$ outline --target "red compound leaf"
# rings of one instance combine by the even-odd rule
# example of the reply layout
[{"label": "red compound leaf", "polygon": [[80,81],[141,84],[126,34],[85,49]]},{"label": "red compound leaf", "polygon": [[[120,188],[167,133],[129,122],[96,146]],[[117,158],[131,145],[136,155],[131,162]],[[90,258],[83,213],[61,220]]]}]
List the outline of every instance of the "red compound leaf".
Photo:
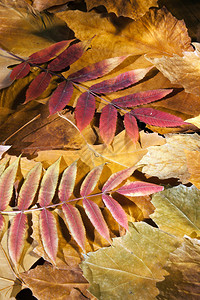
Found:
[{"label": "red compound leaf", "polygon": [[102,194],[102,199],[104,203],[111,213],[114,219],[122,226],[127,230],[128,230],[128,220],[126,214],[120,204],[110,196],[105,194]]},{"label": "red compound leaf", "polygon": [[86,92],[82,94],[81,95],[78,99],[75,111],[75,115],[77,126],[81,132],[92,120],[95,112],[95,106],[96,108],[95,101],[95,97],[91,94],[88,92]]},{"label": "red compound leaf", "polygon": [[83,251],[85,250],[85,245],[86,237],[85,228],[81,218],[81,216],[77,208],[69,204],[63,204],[62,208],[64,213],[67,225],[72,236],[80,247],[84,250]]},{"label": "red compound leaf", "polygon": [[41,64],[47,62],[55,57],[65,50],[73,40],[63,40],[65,41],[58,42],[46,48],[34,53],[33,54],[29,56],[29,62],[35,64]]},{"label": "red compound leaf", "polygon": [[39,97],[46,89],[49,85],[52,77],[50,73],[46,72],[41,72],[31,83],[28,88],[26,94],[26,102],[33,100]]},{"label": "red compound leaf", "polygon": [[151,68],[147,68],[143,69],[138,69],[126,72],[119,75],[113,78],[96,84],[90,87],[90,90],[96,93],[101,94],[106,94],[118,91],[127,87],[134,84],[144,78],[144,77],[148,72]]},{"label": "red compound leaf", "polygon": [[165,187],[154,184],[140,181],[136,181],[124,185],[118,189],[117,188],[117,192],[123,195],[128,196],[143,196],[152,194],[163,190],[164,188]]},{"label": "red compound leaf", "polygon": [[10,256],[15,265],[16,264],[18,263],[21,256],[25,240],[26,229],[27,217],[24,213],[21,212],[14,217],[11,223],[10,229],[9,232],[8,247]]},{"label": "red compound leaf", "polygon": [[73,89],[73,84],[69,81],[63,81],[62,84],[61,82],[51,96],[49,100],[49,109],[50,115],[51,115],[63,109],[69,102],[73,93],[74,87]]},{"label": "red compound leaf", "polygon": [[92,169],[88,174],[84,180],[81,186],[80,193],[82,197],[89,195],[94,189],[98,182],[102,172],[103,168],[104,165],[100,165]]},{"label": "red compound leaf", "polygon": [[86,198],[84,198],[83,201],[83,206],[88,217],[95,228],[108,242],[110,242],[110,238],[109,231],[108,227],[104,219],[100,209],[97,204],[90,200]]},{"label": "red compound leaf", "polygon": [[59,187],[58,191],[58,195],[61,202],[66,202],[70,197],[72,195],[75,184],[76,177],[77,171],[77,162],[73,162],[68,168],[67,167],[63,173]]},{"label": "red compound leaf", "polygon": [[159,89],[155,90],[152,90],[139,92],[134,94],[132,94],[118,98],[113,100],[112,103],[117,105],[118,106],[123,108],[132,107],[149,103],[153,102],[160,99],[164,97],[173,91],[173,89]]},{"label": "red compound leaf", "polygon": [[120,184],[121,182],[131,176],[134,171],[135,171],[136,167],[134,165],[133,167],[125,169],[121,171],[115,173],[111,175],[107,181],[104,185],[102,189],[103,194],[104,193],[108,191],[110,191]]},{"label": "red compound leaf", "polygon": [[60,71],[64,69],[76,61],[82,56],[89,46],[91,42],[91,39],[87,41],[80,42],[71,46],[64,51],[48,65],[48,69],[52,71]]},{"label": "red compound leaf", "polygon": [[150,108],[135,108],[131,113],[137,118],[141,121],[150,125],[161,127],[176,127],[181,126],[185,124],[183,120],[180,118],[171,114]]},{"label": "red compound leaf", "polygon": [[136,143],[138,141],[139,137],[139,131],[136,119],[135,118],[131,113],[126,113],[124,116],[124,125],[127,133],[134,143]]},{"label": "red compound leaf", "polygon": [[0,213],[0,236],[4,226],[4,221],[5,221],[2,215]]},{"label": "red compound leaf", "polygon": [[114,137],[116,129],[117,119],[117,109],[111,104],[107,104],[102,110],[102,112],[100,118],[100,123],[99,127],[100,131],[100,134],[105,144],[108,145],[111,143]]},{"label": "red compound leaf", "polygon": [[26,62],[24,62],[20,64],[13,68],[13,69],[10,75],[11,80],[13,80],[23,78],[30,72],[30,65]]},{"label": "red compound leaf", "polygon": [[111,71],[125,60],[128,56],[120,56],[122,57],[117,57],[104,60],[88,66],[70,75],[69,75],[68,79],[69,79],[75,82],[83,82],[96,79],[105,75]]},{"label": "red compound leaf", "polygon": [[51,260],[55,263],[56,259],[57,252],[58,248],[58,238],[56,221],[52,213],[46,209],[43,209],[41,213],[40,214],[40,230],[42,242],[44,247],[45,251]]}]

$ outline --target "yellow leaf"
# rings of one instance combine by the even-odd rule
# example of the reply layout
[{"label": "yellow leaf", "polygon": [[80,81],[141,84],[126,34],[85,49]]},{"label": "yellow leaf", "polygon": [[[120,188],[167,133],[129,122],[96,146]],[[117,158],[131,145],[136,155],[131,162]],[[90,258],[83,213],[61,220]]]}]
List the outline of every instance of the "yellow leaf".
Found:
[{"label": "yellow leaf", "polygon": [[198,151],[189,151],[185,150],[186,160],[187,158],[187,164],[188,170],[191,176],[190,177],[188,180],[193,184],[199,189],[200,189],[200,152]]}]

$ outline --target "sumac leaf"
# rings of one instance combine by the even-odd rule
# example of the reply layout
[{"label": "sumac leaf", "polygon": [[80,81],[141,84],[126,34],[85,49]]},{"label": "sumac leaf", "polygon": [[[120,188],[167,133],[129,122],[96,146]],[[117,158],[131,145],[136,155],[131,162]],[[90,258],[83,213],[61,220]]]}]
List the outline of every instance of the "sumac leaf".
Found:
[{"label": "sumac leaf", "polygon": [[37,98],[46,90],[50,82],[52,76],[51,75],[49,72],[41,72],[31,83],[28,88],[26,94],[26,101],[24,102],[27,102]]},{"label": "sumac leaf", "polygon": [[107,104],[102,110],[102,112],[100,118],[100,124],[99,126],[100,134],[105,144],[108,145],[111,143],[114,137],[116,129],[117,119],[117,109],[111,104]]},{"label": "sumac leaf", "polygon": [[9,231],[9,235],[8,244],[9,254],[12,260],[15,264],[17,264],[19,260],[22,253],[23,248],[25,240],[26,229],[27,217],[24,213],[21,212],[15,216],[14,217],[11,223],[11,225]]},{"label": "sumac leaf", "polygon": [[103,81],[94,85],[90,87],[90,90],[96,93],[103,94],[105,94],[117,91],[125,88],[129,86],[134,84],[144,78],[144,77],[148,72],[151,68],[146,68],[144,69],[138,69],[130,71],[128,71],[117,76],[111,79]]},{"label": "sumac leaf", "polygon": [[56,58],[48,65],[48,69],[52,71],[60,71],[64,69],[76,61],[82,56],[89,46],[91,42],[91,38],[90,40],[81,42],[74,44],[65,50]]},{"label": "sumac leaf", "polygon": [[102,194],[102,199],[106,207],[108,208],[112,215],[115,220],[122,226],[127,230],[128,230],[128,220],[125,212],[119,203],[110,196],[105,194]]},{"label": "sumac leaf", "polygon": [[40,232],[42,241],[45,251],[51,260],[55,263],[58,247],[58,238],[56,221],[52,213],[46,209],[43,209],[40,214]]},{"label": "sumac leaf", "polygon": [[0,210],[5,210],[9,203],[11,199],[13,193],[13,189],[17,172],[18,168],[19,160],[19,158],[18,158],[8,167],[6,169],[3,173],[0,178]]},{"label": "sumac leaf", "polygon": [[153,102],[160,99],[164,97],[173,91],[173,89],[159,89],[155,90],[152,90],[144,91],[132,94],[125,96],[112,100],[112,103],[117,105],[120,107],[124,108],[128,107],[132,107],[149,103]]},{"label": "sumac leaf", "polygon": [[88,217],[95,228],[106,240],[110,242],[110,238],[109,231],[108,227],[104,219],[100,209],[97,204],[90,200],[86,198],[84,198],[83,201],[83,206]]},{"label": "sumac leaf", "polygon": [[3,230],[4,224],[4,218],[0,213],[0,236],[2,231]]},{"label": "sumac leaf", "polygon": [[154,108],[135,108],[131,113],[137,118],[141,121],[150,125],[161,127],[176,127],[181,126],[186,123],[180,118],[171,114],[153,109]]},{"label": "sumac leaf", "polygon": [[42,179],[41,185],[39,190],[38,201],[41,207],[45,207],[45,206],[49,205],[53,198],[55,193],[58,181],[60,165],[60,159],[57,160],[57,161],[48,168]]},{"label": "sumac leaf", "polygon": [[33,201],[35,196],[38,189],[39,184],[42,173],[42,167],[41,163],[39,163],[29,171],[25,180],[20,190],[18,198],[18,209],[21,210],[26,210],[31,205]]},{"label": "sumac leaf", "polygon": [[126,131],[128,135],[132,140],[135,144],[138,141],[139,137],[139,131],[136,119],[135,118],[131,113],[126,113],[124,116],[124,124]]},{"label": "sumac leaf", "polygon": [[70,75],[69,75],[68,79],[69,79],[76,82],[83,82],[96,79],[105,75],[111,71],[120,64],[128,57],[126,56],[122,56],[120,57],[116,57],[107,59],[88,66]]},{"label": "sumac leaf", "polygon": [[58,195],[61,202],[63,202],[67,201],[70,197],[72,195],[75,184],[76,177],[77,171],[77,162],[73,162],[68,168],[67,167],[63,173],[59,187],[58,191]]},{"label": "sumac leaf", "polygon": [[73,206],[69,204],[63,204],[62,209],[65,216],[66,221],[70,232],[72,236],[80,247],[84,250],[83,251],[85,250],[85,245],[86,237],[85,228],[79,212],[78,209]]},{"label": "sumac leaf", "polygon": [[75,111],[75,115],[77,126],[81,132],[92,120],[94,115],[95,109],[95,97],[91,94],[88,92],[84,92],[78,99]]},{"label": "sumac leaf", "polygon": [[73,84],[69,81],[63,81],[62,84],[61,82],[51,96],[49,100],[49,109],[50,115],[51,115],[63,109],[69,102],[73,93],[74,87],[73,89]]},{"label": "sumac leaf", "polygon": [[136,167],[134,166],[129,168],[128,168],[121,171],[115,173],[111,175],[107,181],[104,185],[102,189],[102,192],[105,193],[106,191],[110,191],[120,184],[121,182],[131,176],[134,171],[135,171]]},{"label": "sumac leaf", "polygon": [[124,185],[115,191],[123,195],[128,196],[143,196],[155,193],[163,190],[164,188],[165,187],[154,184],[140,181],[136,181]]},{"label": "sumac leaf", "polygon": [[20,64],[13,68],[13,69],[10,75],[11,80],[13,80],[23,78],[30,72],[30,65],[26,62],[24,62]]},{"label": "sumac leaf", "polygon": [[102,172],[103,168],[104,165],[101,165],[94,168],[88,173],[81,186],[80,191],[81,196],[84,196],[82,197],[89,195],[94,189],[98,182]]},{"label": "sumac leaf", "polygon": [[73,40],[63,40],[65,41],[58,42],[46,48],[34,53],[33,54],[29,56],[29,59],[30,63],[37,64],[41,64],[47,62],[55,57],[65,50]]}]

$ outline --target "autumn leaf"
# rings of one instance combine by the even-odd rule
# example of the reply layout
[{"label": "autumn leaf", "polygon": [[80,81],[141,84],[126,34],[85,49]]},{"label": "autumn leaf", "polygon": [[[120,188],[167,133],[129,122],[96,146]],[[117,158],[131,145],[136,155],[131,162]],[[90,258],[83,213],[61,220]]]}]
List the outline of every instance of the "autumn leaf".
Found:
[{"label": "autumn leaf", "polygon": [[183,185],[179,185],[179,186],[167,189],[164,191],[154,194],[152,198],[152,202],[155,207],[155,212],[151,216],[151,217],[161,230],[180,237],[183,237],[185,234],[190,235],[193,233],[200,234],[199,202],[200,196],[200,192],[195,186],[187,187]]},{"label": "autumn leaf", "polygon": [[134,298],[147,299],[154,299],[160,293],[156,287],[156,283],[163,280],[165,275],[167,275],[166,271],[163,268],[169,256],[169,254],[177,248],[179,244],[175,237],[169,235],[164,232],[150,226],[141,222],[139,223],[135,223],[130,225],[128,234],[120,238],[115,238],[111,247],[101,249],[93,253],[89,253],[85,260],[82,262],[81,266],[84,275],[90,284],[89,291],[99,299],[132,299],[134,294]]},{"label": "autumn leaf", "polygon": [[188,180],[193,184],[199,189],[200,187],[200,175],[199,171],[200,163],[200,152],[198,151],[190,151],[186,150],[185,153],[187,161],[187,165],[189,173],[190,173],[190,178]]}]

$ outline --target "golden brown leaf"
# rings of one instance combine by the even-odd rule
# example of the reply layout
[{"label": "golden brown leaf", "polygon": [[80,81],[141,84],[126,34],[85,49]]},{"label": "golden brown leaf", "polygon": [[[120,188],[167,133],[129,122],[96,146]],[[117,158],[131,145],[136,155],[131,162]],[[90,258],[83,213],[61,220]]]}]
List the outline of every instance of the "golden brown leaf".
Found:
[{"label": "golden brown leaf", "polygon": [[53,6],[57,6],[67,3],[72,0],[33,0],[33,6],[36,10],[41,11],[42,11],[49,8]]},{"label": "golden brown leaf", "polygon": [[107,0],[86,0],[87,8],[89,10],[100,5],[104,5],[109,13],[113,12],[118,16],[122,16],[129,17],[135,19],[139,18],[145,14],[147,12],[150,7],[157,6],[157,0],[144,0],[146,1],[140,0],[132,0],[128,1],[124,0],[115,0],[111,1]]},{"label": "golden brown leaf", "polygon": [[190,174],[190,178],[188,180],[193,184],[199,189],[200,189],[200,152],[198,151],[191,151],[185,150],[185,153],[187,161],[187,167]]}]

